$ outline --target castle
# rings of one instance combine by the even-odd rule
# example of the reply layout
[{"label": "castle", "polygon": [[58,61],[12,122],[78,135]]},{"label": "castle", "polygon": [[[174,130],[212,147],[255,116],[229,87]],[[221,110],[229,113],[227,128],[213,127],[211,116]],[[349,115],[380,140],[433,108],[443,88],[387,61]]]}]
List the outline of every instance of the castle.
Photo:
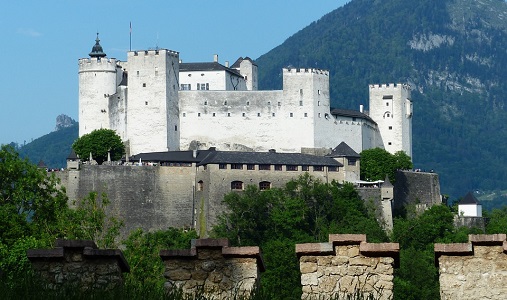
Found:
[{"label": "castle", "polygon": [[272,149],[281,152],[324,153],[344,142],[358,153],[365,149],[379,147],[394,153],[401,150],[412,157],[412,103],[410,99],[410,87],[404,84],[370,85],[369,113],[365,112],[362,105],[359,111],[330,108],[329,71],[316,69],[283,68],[283,90],[258,91],[257,66],[250,58],[240,58],[232,66],[219,64],[217,55],[212,63],[181,63],[178,52],[165,49],[130,51],[126,62],[106,57],[97,36],[96,42],[88,58],[79,59],[79,137],[96,129],[106,128],[115,130],[126,144],[127,156],[143,153],[182,150],[205,149],[216,147],[221,150],[254,151],[265,151]]}]

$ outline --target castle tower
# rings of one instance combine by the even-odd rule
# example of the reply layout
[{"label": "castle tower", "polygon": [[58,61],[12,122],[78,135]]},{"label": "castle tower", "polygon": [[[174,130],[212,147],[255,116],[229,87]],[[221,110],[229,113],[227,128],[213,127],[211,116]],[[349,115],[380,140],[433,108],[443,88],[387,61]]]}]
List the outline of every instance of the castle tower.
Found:
[{"label": "castle tower", "polygon": [[85,58],[79,59],[79,136],[89,133],[94,130],[104,128],[110,129],[109,112],[109,97],[116,93],[116,89],[119,82],[117,72],[118,67],[115,59],[107,59],[99,42],[98,32],[96,42],[89,54],[90,58]]},{"label": "castle tower", "polygon": [[382,85],[369,85],[369,109],[370,107],[369,115],[378,125],[379,130],[384,147],[387,151],[393,154],[398,151],[403,151],[412,158],[412,119],[413,111],[412,102],[410,96],[410,86],[406,84],[384,84]]},{"label": "castle tower", "polygon": [[130,150],[130,155],[147,152],[154,152],[179,150],[179,141],[180,137],[178,92],[179,88],[179,53],[165,49],[128,52],[128,96],[127,127],[128,143]]}]

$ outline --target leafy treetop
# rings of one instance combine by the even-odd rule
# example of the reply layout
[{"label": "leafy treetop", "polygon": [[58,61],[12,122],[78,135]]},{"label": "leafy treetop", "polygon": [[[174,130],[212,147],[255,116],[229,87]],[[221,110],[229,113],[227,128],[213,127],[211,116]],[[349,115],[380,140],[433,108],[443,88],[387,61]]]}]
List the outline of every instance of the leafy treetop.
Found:
[{"label": "leafy treetop", "polygon": [[107,129],[98,129],[82,136],[75,141],[72,147],[78,156],[82,159],[88,159],[91,153],[93,158],[100,164],[106,160],[109,152],[112,160],[119,160],[125,153],[125,147],[120,137],[113,130]]},{"label": "leafy treetop", "polygon": [[361,179],[372,181],[385,179],[386,175],[388,176],[391,182],[395,182],[395,174],[397,170],[403,170],[412,169],[413,165],[410,157],[402,151],[397,151],[394,155],[381,148],[372,148],[374,149],[363,150],[361,153],[361,162],[360,167]]}]

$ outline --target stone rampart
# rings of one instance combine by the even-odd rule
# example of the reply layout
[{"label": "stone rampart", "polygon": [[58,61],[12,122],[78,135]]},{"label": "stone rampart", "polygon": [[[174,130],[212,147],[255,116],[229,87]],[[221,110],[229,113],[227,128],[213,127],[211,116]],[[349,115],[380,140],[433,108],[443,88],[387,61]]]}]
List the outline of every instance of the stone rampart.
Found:
[{"label": "stone rampart", "polygon": [[507,292],[507,248],[506,234],[495,234],[493,235],[469,235],[469,243],[441,244],[435,244],[434,247],[436,260],[435,261],[439,269],[440,295],[442,300],[452,300],[457,299],[461,300],[472,299],[505,299]]},{"label": "stone rampart", "polygon": [[165,290],[169,291],[175,288],[181,288],[184,294],[194,294],[201,291],[208,295],[212,295],[214,299],[230,299],[243,295],[249,295],[250,291],[258,286],[260,278],[260,274],[265,268],[259,247],[229,247],[228,239],[198,239],[192,241],[192,249],[178,250],[160,250],[160,256],[166,266],[164,275],[166,279]]},{"label": "stone rampart", "polygon": [[407,171],[398,171],[396,174],[396,180],[394,190],[394,209],[398,211],[407,207],[407,205],[416,205],[419,209],[423,210],[432,206],[433,205],[442,203],[440,190],[439,175],[436,173]]},{"label": "stone rampart", "polygon": [[27,256],[31,263],[34,270],[49,287],[55,289],[60,286],[76,286],[82,290],[99,289],[110,290],[123,285],[123,273],[130,270],[129,266],[120,250],[110,249],[98,249],[93,241],[79,240],[62,240],[58,239],[55,244],[55,248],[51,249],[35,249],[27,250]]},{"label": "stone rampart", "polygon": [[399,262],[399,243],[385,243],[375,244],[366,242],[366,235],[354,234],[330,234],[328,243],[296,244],[296,252],[299,258],[300,264],[302,291],[303,289],[302,299],[323,299],[351,297],[358,292],[366,296],[371,295],[376,299],[391,299],[393,295],[393,276],[394,268]]}]

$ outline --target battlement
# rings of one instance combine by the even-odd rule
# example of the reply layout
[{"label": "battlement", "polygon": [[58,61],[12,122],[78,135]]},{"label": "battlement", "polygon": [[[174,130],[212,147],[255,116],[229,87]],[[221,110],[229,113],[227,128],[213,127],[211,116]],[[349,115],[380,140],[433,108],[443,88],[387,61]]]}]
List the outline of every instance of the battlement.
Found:
[{"label": "battlement", "polygon": [[128,57],[132,57],[137,56],[141,57],[148,56],[156,56],[162,54],[162,55],[171,56],[177,58],[179,57],[179,52],[171,50],[165,49],[152,49],[150,50],[130,51],[127,53]]},{"label": "battlement", "polygon": [[94,57],[90,58],[85,58],[79,59],[78,63],[80,72],[83,71],[95,71],[100,70],[111,71],[115,72],[117,65],[118,61],[114,58],[99,58]]},{"label": "battlement", "polygon": [[327,70],[318,69],[310,68],[283,68],[283,72],[284,76],[286,74],[316,74],[320,75],[329,76],[329,71]]},{"label": "battlement", "polygon": [[409,84],[403,83],[404,84],[398,83],[389,83],[387,84],[370,84],[369,87],[370,91],[373,90],[396,90],[401,88],[401,89],[409,91],[411,90],[411,86]]}]

